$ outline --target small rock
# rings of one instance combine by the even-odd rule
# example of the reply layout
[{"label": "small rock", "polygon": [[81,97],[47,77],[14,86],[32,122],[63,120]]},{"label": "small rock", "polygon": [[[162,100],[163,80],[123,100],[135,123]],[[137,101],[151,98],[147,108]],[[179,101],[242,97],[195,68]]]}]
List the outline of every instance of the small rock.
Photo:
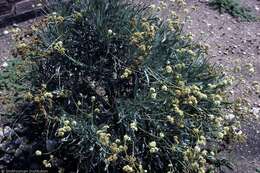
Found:
[{"label": "small rock", "polygon": [[4,127],[3,134],[5,137],[8,137],[13,135],[14,133],[14,132],[9,126],[5,126],[7,127]]},{"label": "small rock", "polygon": [[0,158],[0,161],[4,161],[5,163],[9,163],[13,160],[13,156],[9,155],[10,154],[5,154],[4,156]]},{"label": "small rock", "polygon": [[4,31],[3,32],[4,36],[5,35],[9,34],[9,32],[10,31],[6,30]]},{"label": "small rock", "polygon": [[253,107],[252,109],[252,113],[258,120],[260,113],[260,108],[258,107]]},{"label": "small rock", "polygon": [[6,62],[4,62],[1,66],[5,68],[6,67],[8,66],[8,63]]}]

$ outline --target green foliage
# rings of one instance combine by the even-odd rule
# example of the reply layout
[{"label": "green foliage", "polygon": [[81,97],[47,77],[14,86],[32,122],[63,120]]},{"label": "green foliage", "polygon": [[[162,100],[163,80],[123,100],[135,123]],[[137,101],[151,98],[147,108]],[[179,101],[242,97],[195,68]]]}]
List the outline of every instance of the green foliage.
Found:
[{"label": "green foliage", "polygon": [[54,12],[34,25],[30,34],[30,40],[20,40],[17,44],[17,51],[29,71],[26,76],[32,86],[24,97],[23,105],[18,105],[18,111],[14,112],[14,134],[5,139],[3,145],[13,149],[2,153],[2,159],[6,168],[46,168],[52,171],[105,172],[175,172],[213,172],[221,169],[223,165],[229,166],[226,160],[220,157],[219,153],[231,142],[242,139],[243,135],[239,129],[239,124],[224,91],[232,81],[222,75],[218,68],[209,64],[205,58],[206,46],[193,44],[191,40],[191,35],[183,35],[178,17],[174,15],[164,22],[150,8],[144,5],[128,4],[118,0],[82,0],[59,3]]},{"label": "green foliage", "polygon": [[[28,87],[30,86],[30,82],[28,82],[28,74],[27,74],[30,69],[28,69],[27,63],[24,61],[17,59],[12,59],[7,62],[8,66],[1,70],[0,75],[0,92],[1,90],[0,97],[0,107],[1,105],[0,111],[2,116],[2,111],[6,112],[5,115],[12,115],[12,113],[10,110],[14,110],[15,104],[17,104],[24,99],[22,99],[24,92],[25,94],[27,90],[28,92]],[[12,116],[11,117],[8,118],[12,118]]]},{"label": "green foliage", "polygon": [[1,71],[0,76],[0,89],[2,90],[6,89],[19,92],[25,89],[26,87],[26,86],[24,82],[27,79],[23,79],[26,77],[26,71],[24,68],[24,62],[18,59],[13,59],[8,61],[8,66]]},{"label": "green foliage", "polygon": [[240,19],[249,21],[254,20],[256,19],[254,15],[252,14],[250,9],[241,6],[238,0],[213,0],[208,4],[211,6],[215,9],[219,10],[220,13],[224,13],[225,12],[230,14],[231,16],[240,18]]}]

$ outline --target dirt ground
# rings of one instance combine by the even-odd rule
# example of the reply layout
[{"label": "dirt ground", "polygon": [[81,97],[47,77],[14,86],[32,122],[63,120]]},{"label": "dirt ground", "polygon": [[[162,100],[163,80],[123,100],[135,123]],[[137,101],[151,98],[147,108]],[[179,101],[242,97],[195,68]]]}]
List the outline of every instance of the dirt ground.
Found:
[{"label": "dirt ground", "polygon": [[5,28],[0,28],[0,69],[1,67],[6,60],[7,60],[10,55],[10,50],[12,46],[11,38],[9,34],[5,35],[7,34],[4,34]]},{"label": "dirt ground", "polygon": [[[259,121],[260,113],[260,95],[258,85],[260,82],[260,22],[240,22],[226,14],[221,15],[216,11],[209,8],[206,3],[207,0],[186,0],[188,9],[191,9],[192,6],[196,6],[197,10],[189,14],[190,18],[184,27],[185,32],[191,32],[196,40],[206,43],[210,46],[209,52],[209,56],[212,62],[222,66],[226,69],[226,73],[230,74],[236,78],[236,82],[233,88],[230,89],[230,93],[235,97],[240,97],[247,100],[250,104],[251,114],[249,114],[249,120],[242,123],[243,128],[247,136],[247,140],[245,143],[235,146],[235,151],[226,155],[234,162],[234,170],[226,172],[241,173],[253,173],[260,172],[260,125]],[[2,34],[5,28],[0,29],[0,69],[6,59],[10,57],[10,50],[12,46],[12,43],[9,35]],[[240,0],[244,5],[250,7],[256,15],[260,17],[260,0]],[[30,22],[21,25],[28,25]]]},{"label": "dirt ground", "polygon": [[[206,3],[193,0],[188,0],[187,2],[189,7],[196,6],[197,10],[188,15],[192,16],[189,22],[185,25],[185,32],[190,32],[194,35],[195,39],[208,44],[210,47],[209,52],[209,56],[212,62],[225,67],[227,73],[235,77],[237,85],[230,89],[230,93],[235,97],[240,97],[247,100],[250,104],[252,114],[248,115],[250,119],[242,123],[243,128],[248,137],[246,142],[235,147],[235,150],[227,156],[234,162],[234,171],[228,171],[226,172],[243,173],[255,173],[260,170],[260,125],[259,121],[260,111],[260,95],[259,90],[260,74],[260,22],[239,22],[227,14],[219,15],[218,11],[214,11],[207,6]],[[250,7],[257,16],[260,16],[260,10],[259,12],[260,0],[240,0],[244,5]]]}]

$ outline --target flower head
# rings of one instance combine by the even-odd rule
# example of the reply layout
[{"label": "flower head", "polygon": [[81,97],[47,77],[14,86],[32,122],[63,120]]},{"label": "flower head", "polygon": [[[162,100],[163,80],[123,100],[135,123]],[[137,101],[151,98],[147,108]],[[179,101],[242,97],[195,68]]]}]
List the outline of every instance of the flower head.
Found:
[{"label": "flower head", "polygon": [[42,154],[43,153],[39,150],[36,150],[35,152],[36,156],[41,156]]}]

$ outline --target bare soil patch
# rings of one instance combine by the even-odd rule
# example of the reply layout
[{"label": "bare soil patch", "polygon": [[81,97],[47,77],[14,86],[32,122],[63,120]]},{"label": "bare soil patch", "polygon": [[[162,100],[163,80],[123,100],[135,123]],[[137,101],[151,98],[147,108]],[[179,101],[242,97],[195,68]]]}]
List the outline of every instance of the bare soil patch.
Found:
[{"label": "bare soil patch", "polygon": [[[185,26],[185,32],[191,32],[194,36],[195,40],[208,44],[210,47],[209,52],[209,56],[212,62],[221,65],[225,68],[227,73],[235,77],[237,82],[230,91],[234,98],[240,97],[248,101],[252,110],[252,115],[248,115],[249,120],[242,123],[243,128],[247,136],[247,140],[245,143],[235,146],[235,150],[231,153],[226,155],[233,161],[235,166],[233,171],[228,171],[226,172],[243,173],[255,173],[260,167],[260,125],[259,121],[260,111],[260,94],[255,86],[255,84],[260,82],[260,21],[252,22],[240,22],[227,14],[220,15],[217,11],[210,9],[205,2],[192,0],[187,1],[188,7],[194,6],[198,7],[196,11],[190,14],[190,21]],[[259,9],[260,5],[260,0],[241,0],[242,4],[252,9],[255,14],[259,17],[260,13]]]}]

